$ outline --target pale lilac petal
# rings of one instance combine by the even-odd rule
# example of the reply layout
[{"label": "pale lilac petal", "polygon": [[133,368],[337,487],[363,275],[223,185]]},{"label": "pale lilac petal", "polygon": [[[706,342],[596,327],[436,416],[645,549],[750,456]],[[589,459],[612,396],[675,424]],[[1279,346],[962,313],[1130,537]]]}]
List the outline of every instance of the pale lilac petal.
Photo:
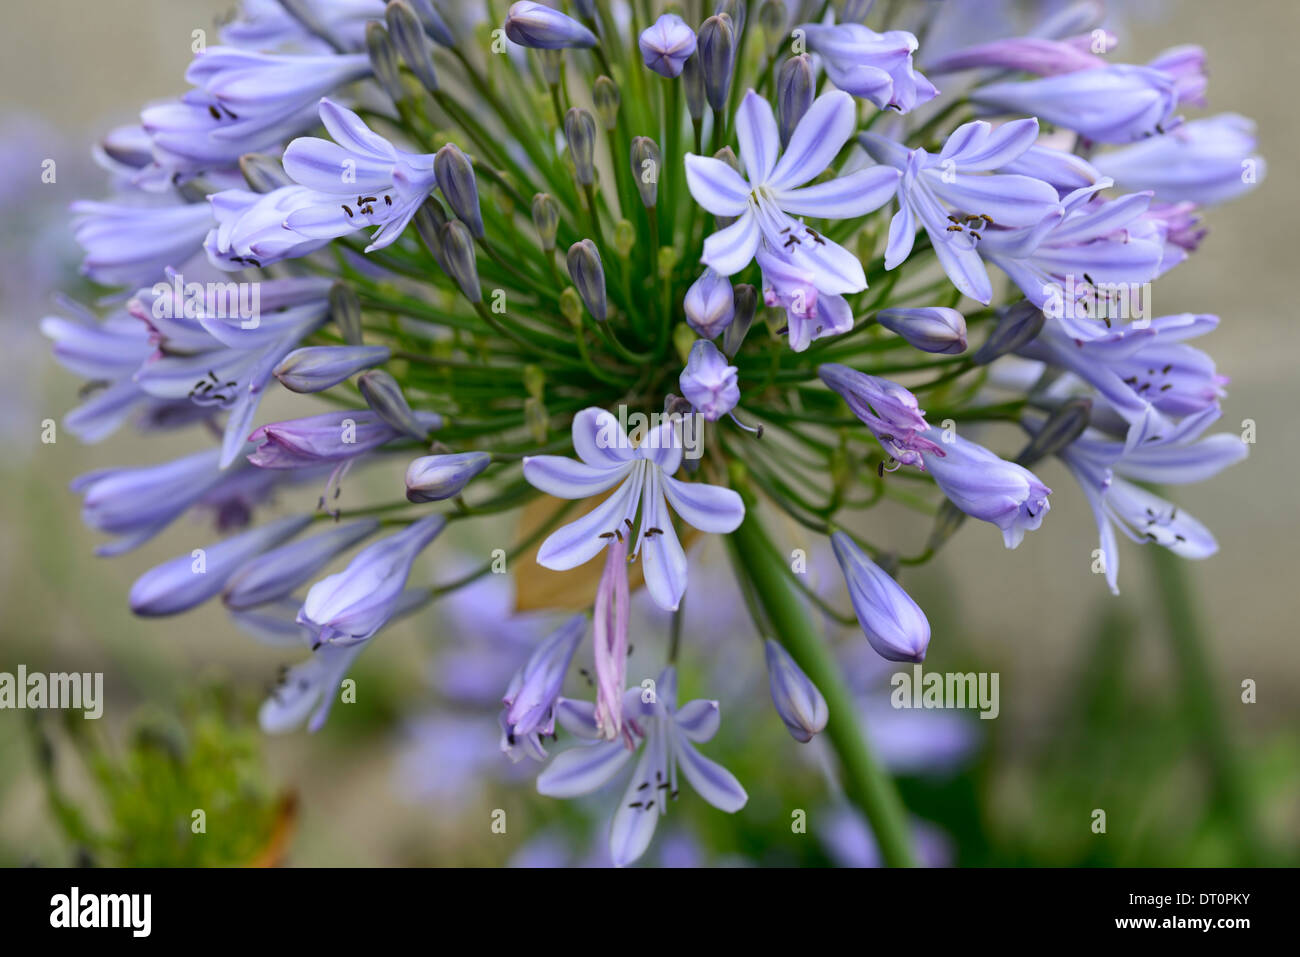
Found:
[{"label": "pale lilac petal", "polygon": [[611,469],[602,469],[565,457],[547,455],[527,457],[523,460],[523,473],[528,482],[541,491],[559,498],[580,500],[610,489],[627,475],[633,463],[626,463]]},{"label": "pale lilac petal", "polygon": [[789,214],[832,219],[844,219],[864,215],[883,206],[895,192],[901,175],[897,169],[885,166],[874,166],[826,182],[791,190],[778,191],[775,196],[778,206]]},{"label": "pale lilac petal", "polygon": [[626,434],[618,419],[607,411],[596,407],[589,407],[579,412],[574,419],[571,431],[575,452],[583,462],[597,469],[616,468],[633,460],[636,454],[626,439]]},{"label": "pale lilac petal", "polygon": [[745,509],[742,498],[733,490],[698,482],[684,482],[664,475],[663,480],[663,492],[668,502],[676,513],[688,524],[701,531],[720,534],[726,534],[735,530],[744,518]]},{"label": "pale lilac petal", "polygon": [[761,237],[761,233],[752,210],[746,209],[737,221],[726,228],[712,234],[705,240],[702,261],[720,275],[729,277],[747,266],[755,255]]},{"label": "pale lilac petal", "polygon": [[727,769],[698,753],[683,734],[675,733],[674,745],[680,768],[694,790],[710,804],[719,809],[731,813],[738,811],[747,803],[748,795],[738,781]]},{"label": "pale lilac petal", "polygon": [[688,740],[697,743],[707,742],[713,738],[720,727],[720,713],[719,704],[716,700],[698,699],[685,704],[675,713],[674,718],[677,727]]},{"label": "pale lilac petal", "polygon": [[685,160],[687,183],[692,196],[704,209],[718,216],[738,216],[747,208],[750,191],[749,184],[731,166],[719,159],[687,154]]},{"label": "pale lilac petal", "polygon": [[578,797],[595,791],[611,780],[626,763],[632,753],[619,741],[576,747],[557,754],[537,778],[537,792],[550,797],[561,798]]},{"label": "pale lilac petal", "polygon": [[759,184],[766,182],[776,162],[777,156],[780,152],[780,139],[776,120],[771,106],[767,100],[751,90],[745,94],[735,116],[736,132],[739,144],[742,167],[750,183]]},{"label": "pale lilac petal", "polygon": [[[670,516],[665,505],[661,483],[664,479],[659,470],[652,468],[646,478],[642,510],[642,530],[640,558],[647,591],[656,604],[667,610],[676,610],[687,587],[687,560],[672,524]],[[650,534],[649,529],[660,529]]]},{"label": "pale lilac petal", "polygon": [[826,169],[852,134],[856,123],[856,113],[853,98],[847,93],[836,89],[817,98],[796,127],[785,151],[772,173],[767,184],[776,190],[793,189],[809,181]]},{"label": "pale lilac petal", "polygon": [[537,560],[540,565],[553,570],[562,571],[582,565],[600,552],[608,542],[602,535],[625,529],[624,518],[634,513],[642,482],[641,473],[633,472],[620,488],[591,512],[552,533],[543,543],[539,550]]}]

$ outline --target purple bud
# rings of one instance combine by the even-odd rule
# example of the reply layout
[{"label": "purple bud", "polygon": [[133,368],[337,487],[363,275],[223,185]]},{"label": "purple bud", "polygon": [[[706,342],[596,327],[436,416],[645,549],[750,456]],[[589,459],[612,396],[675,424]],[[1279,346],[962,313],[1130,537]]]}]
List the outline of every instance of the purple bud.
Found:
[{"label": "purple bud", "polygon": [[769,639],[764,643],[771,695],[778,714],[794,739],[804,744],[825,727],[829,717],[828,706],[822,694],[789,654],[778,642]]},{"label": "purple bud", "polygon": [[533,222],[538,234],[543,250],[547,252],[554,251],[559,218],[559,209],[554,197],[546,193],[537,193],[533,199],[531,209]]},{"label": "purple bud", "polygon": [[726,359],[711,341],[699,340],[692,347],[686,365],[679,378],[679,383],[685,398],[709,421],[715,421],[733,409],[739,400],[740,392],[737,383],[737,367],[728,365]]},{"label": "purple bud", "polygon": [[607,316],[606,285],[601,260],[596,245],[589,239],[584,239],[572,245],[567,254],[566,260],[569,273],[579,294],[594,318],[599,321],[604,321]]},{"label": "purple bud", "polygon": [[652,25],[640,34],[639,45],[645,65],[651,70],[665,77],[674,78],[680,75],[686,62],[695,51],[697,44],[696,34],[681,17],[670,13],[665,13]]},{"label": "purple bud", "polygon": [[410,95],[402,78],[397,51],[385,27],[379,21],[371,21],[366,24],[365,37],[370,62],[376,81],[394,103],[404,102]]},{"label": "purple bud", "polygon": [[303,540],[278,547],[264,553],[243,565],[229,578],[224,588],[223,603],[232,610],[245,610],[287,597],[298,587],[310,579],[335,557],[379,529],[378,519],[367,518],[344,525],[337,526]]},{"label": "purple bud", "polygon": [[510,40],[523,46],[539,49],[559,49],[573,47],[591,47],[597,44],[597,37],[582,24],[558,11],[538,3],[525,1],[511,5],[505,24],[506,33]]},{"label": "purple bud", "polygon": [[426,456],[413,460],[408,467],[405,478],[407,499],[414,503],[441,501],[458,495],[472,479],[482,472],[491,462],[491,455],[485,451],[454,454],[441,454]]},{"label": "purple bud", "polygon": [[1010,306],[997,308],[998,323],[993,332],[972,358],[976,364],[985,365],[1004,355],[1017,350],[1035,339],[1042,330],[1045,320],[1042,310],[1028,299]]},{"label": "purple bud", "polygon": [[356,373],[387,361],[391,355],[387,346],[318,346],[298,349],[286,356],[273,370],[273,374],[288,390],[299,393],[312,393],[325,390],[346,380]]},{"label": "purple bud", "polygon": [[734,357],[742,344],[756,314],[758,293],[752,285],[746,283],[735,286],[733,298],[735,310],[733,319],[726,328],[723,337],[723,351],[730,357]]},{"label": "purple bud", "polygon": [[390,0],[384,13],[392,45],[415,76],[428,91],[435,92],[439,89],[430,49],[423,25],[410,5],[404,0]]},{"label": "purple bud", "polygon": [[441,531],[447,522],[444,516],[436,514],[422,519],[396,534],[372,544],[359,553],[343,571],[326,577],[311,587],[298,617],[299,622],[318,628],[320,642],[352,643],[371,637],[386,623],[395,610],[415,559]]},{"label": "purple bud", "polygon": [[220,592],[230,577],[239,567],[265,550],[295,535],[311,522],[310,516],[294,516],[258,527],[220,542],[170,560],[144,573],[132,586],[129,598],[132,611],[139,616],[152,617],[176,614],[193,608]]},{"label": "purple bud", "polygon": [[683,305],[688,324],[703,339],[712,339],[724,331],[733,320],[735,313],[735,298],[733,289],[727,277],[723,277],[711,269],[707,269],[688,290]]},{"label": "purple bud", "polygon": [[845,532],[837,531],[831,535],[832,546],[845,578],[855,613],[868,641],[876,652],[888,660],[919,662],[924,660],[930,637],[930,626],[923,612],[898,583],[868,558],[858,545]]},{"label": "purple bud", "polygon": [[[332,463],[340,463],[359,456],[403,436],[371,410],[341,410],[303,418],[265,425],[254,431],[249,439],[258,447],[247,457],[252,464],[261,468],[280,469],[306,468]],[[440,428],[441,419],[436,413],[420,412],[417,416],[422,425],[430,429]]]},{"label": "purple bud", "polygon": [[357,383],[360,391],[370,407],[384,422],[399,432],[419,441],[426,439],[429,430],[427,424],[418,417],[406,400],[399,385],[392,375],[382,370],[372,370],[361,375]]},{"label": "purple bud", "polygon": [[439,189],[456,216],[468,226],[471,233],[475,238],[483,238],[484,231],[474,171],[469,160],[456,144],[446,144],[435,155],[434,164],[435,176]]},{"label": "purple bud", "polygon": [[471,303],[482,302],[482,293],[477,272],[477,263],[473,235],[468,226],[459,220],[452,220],[443,224],[437,233],[440,246],[441,264],[450,277],[456,282],[461,291]]},{"label": "purple bud", "polygon": [[725,109],[731,85],[735,56],[735,39],[731,18],[725,14],[712,16],[705,20],[700,29],[698,37],[698,52],[706,97],[715,114],[721,114]]},{"label": "purple bud", "polygon": [[564,128],[570,156],[574,164],[576,181],[582,185],[591,185],[594,181],[594,155],[596,136],[596,124],[593,115],[584,109],[575,107],[569,109],[564,118]]},{"label": "purple bud", "polygon": [[868,375],[839,364],[824,364],[817,369],[822,381],[841,396],[854,414],[866,424],[892,458],[904,465],[923,467],[922,453],[944,454],[940,447],[922,435],[929,427],[914,395],[904,387],[888,380]]},{"label": "purple bud", "polygon": [[814,98],[815,84],[810,59],[805,53],[788,59],[782,64],[777,81],[777,101],[779,117],[779,129],[782,145],[786,147],[795,128],[811,106]]},{"label": "purple bud", "polygon": [[658,178],[662,162],[661,153],[658,146],[653,139],[639,135],[632,140],[630,155],[632,173],[641,201],[646,208],[655,207],[657,200]]},{"label": "purple bud", "polygon": [[426,33],[435,43],[447,48],[454,48],[456,40],[446,22],[432,0],[407,0],[417,15]]},{"label": "purple bud", "polygon": [[955,309],[940,307],[926,307],[909,309],[888,309],[880,311],[875,318],[880,325],[899,335],[914,347],[924,352],[940,354],[959,354],[967,349],[967,330],[964,316]]}]

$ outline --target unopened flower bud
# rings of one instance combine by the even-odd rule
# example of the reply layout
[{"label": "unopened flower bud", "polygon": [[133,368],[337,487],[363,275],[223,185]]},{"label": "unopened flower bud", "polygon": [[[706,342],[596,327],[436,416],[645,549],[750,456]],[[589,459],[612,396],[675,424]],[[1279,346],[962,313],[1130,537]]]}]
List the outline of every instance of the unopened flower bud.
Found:
[{"label": "unopened flower bud", "polygon": [[992,334],[974,355],[973,360],[976,364],[985,365],[1004,355],[1017,350],[1037,337],[1045,322],[1045,317],[1042,311],[1029,300],[1023,300],[1016,304],[998,309],[999,321]]},{"label": "unopened flower bud", "polygon": [[614,130],[617,125],[621,99],[619,89],[613,80],[607,76],[601,74],[593,84],[593,101],[597,115],[605,131]]},{"label": "unopened flower bud", "polygon": [[779,130],[782,144],[786,147],[795,128],[811,106],[815,91],[815,81],[809,57],[806,53],[788,58],[782,65],[777,80],[777,100],[779,119]]},{"label": "unopened flower bud", "polygon": [[415,459],[409,465],[405,475],[406,495],[409,502],[418,503],[446,500],[460,494],[470,481],[484,470],[491,462],[491,454],[484,452],[430,455]]},{"label": "unopened flower bud", "polygon": [[408,92],[401,78],[397,52],[384,26],[377,21],[370,21],[366,26],[365,36],[367,49],[375,79],[395,104],[407,100]]},{"label": "unopened flower bud", "polygon": [[674,78],[680,75],[686,62],[696,50],[697,40],[695,33],[680,16],[666,12],[653,24],[641,33],[638,41],[644,64],[649,69],[665,77]]},{"label": "unopened flower bud", "polygon": [[693,407],[709,421],[715,421],[732,410],[739,401],[740,393],[737,381],[737,368],[730,365],[712,342],[705,340],[696,340],[690,351],[685,367],[679,377],[679,383],[684,397],[690,401]]},{"label": "unopened flower bud", "polygon": [[955,309],[940,307],[926,307],[910,309],[885,309],[876,314],[876,320],[883,327],[896,333],[914,347],[925,352],[939,354],[959,354],[967,349],[967,330],[964,316]]},{"label": "unopened flower bud", "polygon": [[578,183],[585,186],[594,182],[594,154],[596,135],[595,120],[588,111],[576,107],[568,110],[564,118],[564,127],[570,155],[575,169],[575,177]]},{"label": "unopened flower bud", "polygon": [[400,432],[421,441],[427,437],[429,428],[413,411],[405,398],[397,381],[387,371],[374,369],[367,372],[358,377],[357,384],[369,407],[388,425]]},{"label": "unopened flower bud", "polygon": [[631,149],[631,167],[635,183],[643,205],[647,208],[655,207],[657,200],[657,186],[662,160],[659,148],[653,139],[643,136],[633,138]]},{"label": "unopened flower bud", "polygon": [[779,716],[795,740],[805,744],[817,733],[824,729],[829,719],[828,706],[822,694],[789,654],[778,642],[768,639],[765,643],[765,654],[772,700]]},{"label": "unopened flower bud", "polygon": [[559,209],[554,197],[546,193],[537,193],[534,197],[532,203],[532,219],[544,251],[549,252],[555,248],[559,217]]},{"label": "unopened flower bud", "polygon": [[455,144],[446,144],[435,154],[434,167],[438,188],[457,217],[466,224],[475,238],[483,237],[484,231],[474,170],[468,158]]},{"label": "unopened flower bud", "polygon": [[434,4],[433,0],[407,0],[418,17],[425,32],[435,43],[446,48],[453,48],[456,43],[455,38],[446,22]]},{"label": "unopened flower bud", "polygon": [[526,392],[530,395],[541,398],[543,394],[546,380],[545,373],[539,365],[530,364],[524,367],[523,380]]},{"label": "unopened flower bud", "polygon": [[1092,399],[1085,397],[1077,397],[1064,402],[1051,413],[1044,422],[1032,429],[1032,438],[1015,460],[1018,465],[1030,467],[1042,459],[1055,454],[1072,444],[1088,428],[1092,410]]},{"label": "unopened flower bud", "polygon": [[434,92],[439,88],[429,45],[422,23],[406,0],[390,0],[385,11],[389,37],[395,50],[428,92]]},{"label": "unopened flower bud", "polygon": [[735,41],[733,24],[730,16],[723,14],[709,17],[700,27],[697,51],[700,60],[706,98],[714,114],[722,114],[725,110],[732,79],[735,55]]},{"label": "unopened flower bud", "polygon": [[362,343],[361,310],[359,301],[354,289],[348,284],[342,281],[331,284],[328,298],[330,315],[344,340],[351,345],[358,345]]},{"label": "unopened flower bud", "polygon": [[559,300],[560,313],[575,327],[580,326],[582,317],[582,301],[578,293],[573,287],[569,286],[562,291]]},{"label": "unopened flower bud", "polygon": [[468,227],[460,220],[451,220],[443,225],[439,231],[443,260],[443,267],[468,299],[473,303],[482,301],[482,293],[477,272],[476,257],[473,237]]},{"label": "unopened flower bud", "polygon": [[703,116],[705,105],[705,93],[703,73],[701,65],[700,54],[697,47],[696,53],[687,59],[683,66],[682,79],[685,87],[687,108],[693,123],[699,124]]},{"label": "unopened flower bud", "polygon": [[287,355],[273,370],[273,375],[285,388],[298,393],[312,393],[322,391],[345,381],[358,372],[387,361],[391,354],[388,346],[316,346],[300,348]]},{"label": "unopened flower bud", "polygon": [[758,10],[757,16],[758,22],[766,37],[769,52],[775,52],[785,38],[787,27],[789,23],[789,16],[786,5],[782,0],[764,0]]},{"label": "unopened flower bud", "polygon": [[684,299],[683,308],[689,325],[702,339],[711,340],[724,331],[733,320],[735,313],[735,302],[733,290],[729,280],[709,268],[689,287]]},{"label": "unopened flower bud", "polygon": [[547,87],[557,87],[560,82],[561,74],[561,69],[563,65],[563,53],[559,50],[544,49],[537,52],[543,80]]},{"label": "unopened flower bud", "polygon": [[595,46],[598,41],[594,33],[577,21],[556,10],[539,3],[524,1],[511,5],[505,24],[506,34],[510,40],[523,46],[539,49],[585,48]]},{"label": "unopened flower bud", "polygon": [[930,638],[930,626],[923,612],[898,583],[868,558],[861,548],[844,532],[836,531],[830,536],[834,552],[847,583],[851,602],[860,625],[873,649],[887,660],[920,662],[924,659]]},{"label": "unopened flower bud", "polygon": [[732,321],[726,327],[723,338],[723,351],[730,357],[734,357],[739,350],[756,314],[758,296],[755,287],[749,284],[740,284],[734,287],[733,295],[734,303],[734,315]]},{"label": "unopened flower bud", "polygon": [[607,316],[606,287],[603,267],[597,247],[590,239],[585,239],[571,245],[566,260],[569,273],[580,296],[594,318],[599,321],[604,321]]},{"label": "unopened flower bud", "polygon": [[447,272],[447,267],[443,258],[441,229],[450,220],[440,202],[435,197],[429,196],[416,212],[414,222],[418,233],[426,246],[442,268]]}]

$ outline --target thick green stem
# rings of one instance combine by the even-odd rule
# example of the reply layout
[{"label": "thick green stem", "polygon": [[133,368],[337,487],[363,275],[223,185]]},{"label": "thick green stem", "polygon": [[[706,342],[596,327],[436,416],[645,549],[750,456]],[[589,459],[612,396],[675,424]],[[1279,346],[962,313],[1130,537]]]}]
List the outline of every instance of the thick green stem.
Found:
[{"label": "thick green stem", "polygon": [[838,666],[798,594],[777,563],[781,560],[750,506],[740,527],[732,535],[732,554],[739,573],[747,579],[777,638],[825,697],[831,715],[825,731],[840,760],[847,794],[866,816],[877,839],[885,863],[890,866],[915,866],[904,808],[891,777],[876,762],[865,739],[852,695],[843,679]]}]

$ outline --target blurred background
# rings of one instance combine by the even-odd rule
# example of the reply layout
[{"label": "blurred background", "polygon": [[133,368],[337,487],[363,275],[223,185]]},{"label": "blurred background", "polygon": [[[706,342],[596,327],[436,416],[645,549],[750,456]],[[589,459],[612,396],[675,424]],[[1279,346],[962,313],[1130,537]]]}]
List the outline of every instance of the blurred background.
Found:
[{"label": "blurred background", "polygon": [[[232,5],[210,0],[47,0],[13,9],[0,74],[0,313],[5,343],[0,353],[0,482],[0,671],[104,671],[107,703],[101,722],[52,712],[0,711],[0,863],[397,865],[598,864],[617,786],[579,803],[537,798],[528,767],[512,767],[496,750],[495,699],[546,621],[485,618],[482,607],[508,606],[513,583],[491,576],[475,599],[445,602],[387,630],[356,666],[357,704],[336,706],[323,731],[268,738],[256,728],[256,707],[292,653],[258,644],[212,606],[176,619],[134,619],[125,594],[140,572],[192,546],[183,526],[116,560],[98,559],[68,481],[91,468],[155,461],[184,451],[174,438],[165,453],[125,431],[96,446],[40,442],[41,424],[76,405],[78,381],[54,365],[37,327],[59,285],[76,291],[78,252],[68,230],[67,204],[104,193],[89,147],[111,127],[134,120],[143,102],[182,92],[195,28],[210,31]],[[934,625],[927,671],[999,671],[1002,713],[991,722],[967,712],[900,713],[887,706],[888,674],[853,634],[833,635],[856,686],[872,740],[898,774],[927,860],[937,864],[1218,865],[1297,861],[1300,826],[1300,654],[1296,641],[1300,450],[1295,429],[1299,338],[1291,291],[1299,191],[1289,164],[1300,148],[1291,91],[1300,6],[1285,0],[1110,4],[1125,17],[1119,55],[1137,63],[1176,43],[1197,42],[1208,50],[1211,112],[1238,111],[1254,118],[1272,174],[1258,190],[1207,215],[1210,234],[1193,260],[1160,280],[1157,312],[1215,311],[1224,322],[1204,343],[1230,381],[1222,428],[1254,419],[1258,438],[1248,460],[1212,482],[1177,489],[1176,500],[1218,535],[1218,556],[1172,567],[1125,541],[1118,599],[1088,569],[1097,535],[1091,514],[1069,476],[1053,462],[1040,473],[1057,492],[1049,520],[1016,551],[1003,551],[993,531],[969,523],[933,564],[908,572],[907,585]],[[839,803],[820,748],[795,745],[771,712],[761,654],[719,551],[711,556],[716,580],[688,600],[683,697],[720,697],[724,730],[707,751],[744,781],[752,800],[739,816],[720,815],[693,799],[672,808],[647,864],[872,864],[870,831]],[[447,581],[449,553],[475,565],[485,545],[449,536],[416,567],[415,581]],[[872,539],[916,552],[925,524],[883,510],[871,513]],[[400,478],[377,469],[349,482],[343,504],[381,500]],[[645,612],[647,671],[666,623]],[[834,565],[813,551],[812,568],[836,603]],[[206,808],[208,835],[191,835],[191,810]],[[790,832],[791,809],[808,811],[808,835]],[[780,530],[789,548],[812,546],[793,528]],[[492,833],[492,810],[507,811],[506,834]],[[1107,813],[1106,835],[1092,833],[1095,808]],[[262,422],[282,411],[302,405],[269,401]],[[1244,680],[1257,682],[1257,701],[1242,703]],[[56,182],[42,182],[43,163],[53,159]]]}]

